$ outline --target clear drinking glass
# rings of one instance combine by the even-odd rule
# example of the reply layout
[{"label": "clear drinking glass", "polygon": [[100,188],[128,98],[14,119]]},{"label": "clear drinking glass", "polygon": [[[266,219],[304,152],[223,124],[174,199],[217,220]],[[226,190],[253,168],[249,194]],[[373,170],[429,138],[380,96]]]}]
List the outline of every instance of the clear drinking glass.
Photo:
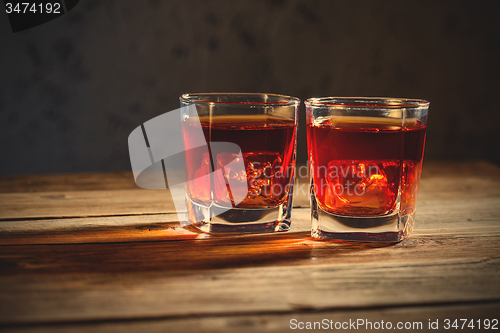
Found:
[{"label": "clear drinking glass", "polygon": [[186,198],[188,224],[204,232],[213,233],[253,233],[287,231],[290,226],[290,220],[295,172],[297,123],[299,99],[293,97],[269,94],[217,93],[205,93],[201,94],[185,94],[180,97],[182,112],[182,122],[186,154]]},{"label": "clear drinking glass", "polygon": [[423,158],[429,102],[415,99],[379,98],[344,98],[326,97],[309,99],[305,102],[308,142],[308,154],[310,173],[310,195],[312,214],[312,236],[316,238],[352,241],[382,241],[397,242],[407,237],[412,232],[415,216],[416,200]]}]

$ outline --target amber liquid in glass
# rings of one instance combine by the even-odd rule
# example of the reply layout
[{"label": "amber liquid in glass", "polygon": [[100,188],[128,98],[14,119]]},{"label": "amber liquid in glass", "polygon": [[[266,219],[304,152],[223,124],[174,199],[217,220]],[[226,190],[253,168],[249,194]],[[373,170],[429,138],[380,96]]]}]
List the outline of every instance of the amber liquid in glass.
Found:
[{"label": "amber liquid in glass", "polygon": [[[189,198],[197,204],[207,207],[213,204],[238,208],[267,208],[276,207],[283,203],[289,190],[289,185],[294,173],[294,159],[295,121],[267,115],[237,116],[230,116],[199,117],[205,138],[208,144],[208,151],[201,154],[194,151],[186,151],[186,166],[189,179],[192,179],[187,189]],[[230,142],[239,146],[242,154],[245,170],[232,170],[225,165],[238,156],[238,152],[232,151],[224,152],[212,151],[211,144],[217,142]],[[242,201],[236,204],[232,200],[231,191],[239,190],[234,186],[240,186],[248,190],[247,195]],[[184,125],[185,140],[189,142],[193,129],[188,121]],[[219,177],[211,171],[223,168],[224,177]],[[228,184],[228,179],[232,180],[230,188]],[[211,173],[212,177],[202,177]]]},{"label": "amber liquid in glass", "polygon": [[370,117],[326,117],[308,125],[308,140],[312,177],[317,202],[322,209],[330,213],[346,216],[383,216],[393,212],[399,208],[401,215],[412,214],[415,210],[416,198],[421,169],[425,139],[425,125],[415,119],[407,119],[402,127],[402,119],[394,119]]}]

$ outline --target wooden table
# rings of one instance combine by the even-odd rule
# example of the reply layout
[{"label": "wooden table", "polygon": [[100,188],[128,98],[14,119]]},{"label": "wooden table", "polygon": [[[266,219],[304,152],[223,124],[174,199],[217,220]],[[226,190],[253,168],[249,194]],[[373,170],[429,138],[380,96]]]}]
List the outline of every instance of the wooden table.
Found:
[{"label": "wooden table", "polygon": [[[446,319],[500,319],[500,168],[485,162],[450,163],[425,162],[420,188],[416,226],[411,238],[395,245],[385,246],[346,244],[312,240],[309,236],[310,224],[308,202],[304,191],[296,197],[291,232],[272,235],[235,237],[216,237],[192,233],[178,226],[168,191],[138,189],[129,173],[24,176],[0,177],[0,324],[2,331],[29,332],[197,332],[290,332],[295,324],[314,322],[342,323],[361,319],[373,323],[421,322],[425,331],[429,323],[438,320],[439,331],[443,330]],[[365,325],[360,330],[369,331]]]}]

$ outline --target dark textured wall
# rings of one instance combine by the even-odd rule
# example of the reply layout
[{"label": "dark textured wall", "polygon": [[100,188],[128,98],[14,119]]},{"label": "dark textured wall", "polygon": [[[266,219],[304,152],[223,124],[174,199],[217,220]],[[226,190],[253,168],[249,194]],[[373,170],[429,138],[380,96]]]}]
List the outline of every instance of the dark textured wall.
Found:
[{"label": "dark textured wall", "polygon": [[[0,12],[0,174],[121,170],[130,170],[127,142],[128,134],[141,123],[155,116],[178,107],[178,95],[187,92],[269,92],[293,95],[303,99],[313,96],[384,96],[422,98],[431,101],[426,152],[426,159],[484,159],[500,163],[498,132],[499,114],[497,107],[500,50],[499,1],[318,1],[296,0],[244,1],[194,1],[80,0],[80,4],[67,14],[46,24],[15,34],[11,32],[5,12]],[[304,110],[302,106],[299,160],[305,161]]]}]

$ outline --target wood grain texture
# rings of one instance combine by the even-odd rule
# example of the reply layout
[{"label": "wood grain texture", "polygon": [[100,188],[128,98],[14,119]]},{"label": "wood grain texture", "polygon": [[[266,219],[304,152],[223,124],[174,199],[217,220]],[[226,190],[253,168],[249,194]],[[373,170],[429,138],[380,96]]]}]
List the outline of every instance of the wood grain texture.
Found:
[{"label": "wood grain texture", "polygon": [[[92,186],[85,191],[78,191],[71,185],[71,192],[44,192],[38,189],[32,193],[2,193],[0,204],[0,224],[0,244],[37,244],[103,242],[109,242],[151,240],[166,240],[190,233],[179,228],[175,222],[177,218],[168,191],[135,189],[108,190],[107,180],[110,174],[98,174],[93,177],[83,174],[84,179],[92,179]],[[426,164],[420,185],[415,230],[422,230],[431,227],[431,232],[446,233],[455,234],[457,226],[481,233],[483,228],[498,224],[500,220],[500,169],[490,164],[481,162],[453,164],[439,162]],[[309,206],[307,180],[302,177],[295,188],[293,221],[291,233],[299,232],[306,233],[310,228]],[[51,190],[67,184],[79,184],[78,175],[54,176],[52,183],[49,176],[39,176],[45,179],[41,187]],[[117,184],[116,179],[126,178],[126,174],[119,174],[121,177],[109,177],[110,184]]]},{"label": "wood grain texture", "polygon": [[[179,226],[176,214],[154,214],[146,215],[96,217],[53,219],[37,219],[22,221],[0,221],[0,245],[47,244],[98,243],[108,242],[112,243],[123,242],[154,241],[176,240],[181,239],[219,238],[219,236],[198,235]],[[492,199],[485,199],[478,203],[456,202],[444,205],[439,202],[428,202],[419,206],[414,233],[420,235],[483,235],[497,232],[500,216],[500,212],[498,200]],[[309,208],[294,208],[292,225],[290,231],[278,237],[286,237],[293,234],[300,234],[305,237],[309,236],[311,225]]]},{"label": "wood grain texture", "polygon": [[[424,306],[443,303],[500,302],[500,287],[498,245],[489,238],[458,238],[450,242],[447,238],[433,239],[424,237],[408,246],[403,244],[387,248],[338,248],[329,243],[321,244],[308,240],[299,240],[293,245],[264,243],[269,250],[265,253],[254,250],[255,244],[226,245],[222,248],[214,248],[207,244],[188,249],[182,244],[177,244],[179,251],[174,251],[160,243],[138,248],[134,245],[113,247],[81,248],[76,256],[71,249],[50,250],[42,249],[36,257],[49,257],[41,262],[26,260],[25,253],[9,254],[20,259],[20,266],[11,268],[14,275],[1,278],[0,323],[7,325],[19,323],[35,323],[153,318],[175,318],[187,316],[294,312],[377,307]],[[186,260],[192,252],[206,252],[205,260]],[[480,248],[483,243],[490,244],[488,248],[470,252],[470,247]],[[185,249],[186,256],[172,257]],[[436,251],[443,255],[436,259]],[[444,249],[444,243],[452,243]]]},{"label": "wood grain texture", "polygon": [[160,190],[127,189],[129,190],[103,190],[43,192],[25,193],[0,193],[0,220],[46,218],[77,217],[123,215],[131,215],[167,213],[175,212],[169,191]]},{"label": "wood grain texture", "polygon": [[[22,179],[16,179],[15,191],[4,188],[0,208],[8,208],[0,224],[0,326],[3,331],[40,332],[117,332],[136,331],[279,332],[290,331],[289,320],[315,321],[328,318],[340,321],[359,318],[374,320],[414,320],[426,322],[430,319],[463,318],[498,318],[500,303],[500,175],[498,167],[482,162],[466,163],[430,163],[425,167],[420,187],[415,230],[411,238],[395,245],[339,243],[313,240],[309,237],[310,221],[306,190],[297,191],[291,232],[278,234],[231,237],[196,234],[180,228],[175,215],[168,211],[169,201],[164,199],[166,191],[141,190],[119,185],[119,176],[106,185],[106,177],[85,175],[93,183],[80,191],[78,175],[48,177],[37,187],[31,190]],[[29,202],[38,204],[31,207],[24,207]]]},{"label": "wood grain texture", "polygon": [[[304,327],[309,323],[314,327],[324,324],[325,319],[329,324],[329,328],[337,324],[347,326],[353,321],[364,320],[357,330],[363,332],[379,332],[385,330],[377,329],[369,329],[378,322],[384,321],[384,328],[389,321],[392,327],[397,327],[398,323],[410,325],[416,331],[420,324],[423,329],[418,331],[429,332],[429,321],[437,322],[439,329],[433,331],[445,331],[445,319],[452,319],[467,318],[475,324],[474,328],[466,327],[456,331],[465,332],[479,332],[477,320],[483,321],[488,318],[497,318],[500,311],[500,303],[473,303],[457,304],[399,307],[380,307],[369,309],[339,309],[335,310],[260,314],[209,316],[200,315],[187,317],[173,318],[142,318],[142,320],[100,321],[47,323],[33,325],[29,324],[4,327],[4,332],[30,332],[41,333],[48,332],[53,333],[64,332],[77,333],[81,332],[108,333],[138,332],[163,333],[205,332],[209,333],[230,332],[252,333],[256,332],[273,333],[290,332],[295,323]],[[329,331],[323,325],[323,329],[304,330],[294,329],[296,331],[318,332],[319,331]],[[471,308],[476,309],[471,313]]]},{"label": "wood grain texture", "polygon": [[446,300],[451,302],[487,300],[500,300],[498,237],[440,237],[425,236],[392,246],[378,247],[317,242],[305,237],[274,239],[227,239],[222,244],[218,241],[193,241],[41,246],[2,249],[3,269],[0,289],[2,297],[0,316],[1,320],[79,320],[105,317],[165,315],[177,316],[192,313],[240,313],[265,310],[282,311],[297,309],[317,309],[341,307],[431,303]]},{"label": "wood grain texture", "polygon": [[[49,175],[0,177],[0,220],[12,220],[70,217],[131,215],[174,213],[174,210],[169,191],[140,189],[134,184],[131,173],[118,173]],[[476,162],[454,163],[434,162],[424,164],[419,194],[418,204],[421,205],[437,200],[444,202],[451,202],[490,199],[500,201],[500,168],[485,162]],[[295,187],[294,207],[309,207],[307,178],[299,178]]]},{"label": "wood grain texture", "polygon": [[35,192],[79,191],[92,190],[113,190],[136,189],[138,188],[134,181],[132,172],[114,172],[112,173],[81,173],[29,175],[0,176],[0,193]]}]

